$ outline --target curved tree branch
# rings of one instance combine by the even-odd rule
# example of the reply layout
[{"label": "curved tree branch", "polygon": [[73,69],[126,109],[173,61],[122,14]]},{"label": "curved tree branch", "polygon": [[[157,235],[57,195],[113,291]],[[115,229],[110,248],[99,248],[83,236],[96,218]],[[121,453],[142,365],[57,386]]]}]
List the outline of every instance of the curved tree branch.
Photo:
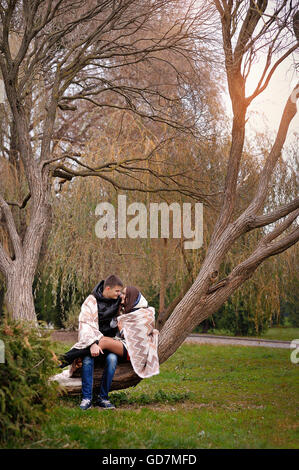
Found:
[{"label": "curved tree branch", "polygon": [[299,196],[292,201],[279,207],[271,213],[259,216],[254,217],[253,219],[248,222],[246,232],[258,228],[268,225],[287,215],[295,210],[299,207]]},{"label": "curved tree branch", "polygon": [[299,209],[296,209],[288,215],[288,217],[274,228],[273,230],[261,239],[257,246],[258,247],[262,246],[262,247],[266,246],[280,235],[290,227],[290,226],[296,219],[299,215]]},{"label": "curved tree branch", "polygon": [[294,88],[294,89],[287,101],[283,112],[276,138],[273,146],[267,158],[259,180],[258,186],[255,197],[245,212],[246,214],[251,213],[257,213],[261,208],[265,200],[268,186],[276,164],[281,154],[281,151],[285,142],[288,130],[291,122],[297,112],[296,99],[296,94],[299,87],[299,82]]},{"label": "curved tree branch", "polygon": [[21,209],[25,208],[27,204],[27,203],[30,199],[31,197],[31,193],[27,193],[29,194],[26,196],[21,204],[16,202],[8,202],[7,200],[7,204],[10,205],[16,206],[20,208]]},{"label": "curved tree branch", "polygon": [[[258,95],[259,95],[267,88],[273,75],[275,71],[281,63],[299,47],[299,42],[292,47],[282,56],[278,59],[272,67],[264,82],[265,73],[263,73],[263,74],[255,90],[251,95],[246,98],[246,102],[248,106]],[[267,64],[265,70],[266,73]],[[262,85],[263,80],[264,84]]]},{"label": "curved tree branch", "polygon": [[[146,188],[140,181],[141,187],[135,187],[137,186],[131,187],[120,183],[116,180],[109,177],[102,171],[92,171],[88,170],[84,171],[78,171],[69,168],[61,164],[51,171],[54,177],[58,177],[69,180],[72,180],[73,177],[89,177],[87,176],[100,177],[105,181],[109,183],[116,189],[117,189],[147,193],[174,192],[183,194],[192,198],[196,200],[204,202],[207,204],[212,205],[208,198],[212,195],[209,194],[204,194],[194,191],[187,186],[182,185],[178,185],[171,187],[165,183],[165,187],[160,187],[155,189],[151,188]],[[128,174],[127,176],[132,176]]]}]

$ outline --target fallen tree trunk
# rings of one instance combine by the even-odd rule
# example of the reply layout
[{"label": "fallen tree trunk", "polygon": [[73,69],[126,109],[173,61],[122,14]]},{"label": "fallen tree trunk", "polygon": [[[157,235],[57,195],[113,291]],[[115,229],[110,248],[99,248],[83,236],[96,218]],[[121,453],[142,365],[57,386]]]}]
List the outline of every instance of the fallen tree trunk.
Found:
[{"label": "fallen tree trunk", "polygon": [[[50,378],[50,380],[54,380],[59,383],[64,394],[73,395],[77,395],[81,393],[82,385],[81,377],[82,367],[80,367],[70,375],[71,366],[66,368],[61,372]],[[137,385],[142,380],[134,371],[129,361],[125,363],[118,363],[111,387],[111,390],[118,390]],[[68,332],[56,330],[51,335],[51,339],[55,341],[60,341],[69,343],[72,342],[77,342],[78,338],[78,331]],[[95,392],[100,387],[102,376],[104,371],[105,363],[104,359],[99,357],[97,361],[95,361],[94,372],[93,388]]]},{"label": "fallen tree trunk", "polygon": [[[142,380],[134,371],[130,363],[124,363],[122,364],[118,364],[111,387],[111,390],[119,390],[134,386],[135,386]],[[50,380],[54,380],[59,383],[64,394],[73,395],[77,395],[81,393],[82,386],[81,373],[82,368],[76,370],[70,378],[69,374],[69,370],[67,369],[51,378]],[[95,391],[99,389],[104,368],[103,366],[97,364],[94,369],[94,377],[93,388]]]}]

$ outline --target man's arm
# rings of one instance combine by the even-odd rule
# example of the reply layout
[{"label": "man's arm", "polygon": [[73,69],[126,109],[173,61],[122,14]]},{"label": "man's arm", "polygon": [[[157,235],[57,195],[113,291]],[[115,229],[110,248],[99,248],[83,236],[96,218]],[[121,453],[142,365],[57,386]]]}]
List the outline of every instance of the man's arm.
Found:
[{"label": "man's arm", "polygon": [[79,323],[78,340],[77,347],[84,348],[92,345],[99,341],[103,335],[98,328],[98,322],[97,307],[96,300],[89,296],[84,302],[81,307],[79,318]]}]

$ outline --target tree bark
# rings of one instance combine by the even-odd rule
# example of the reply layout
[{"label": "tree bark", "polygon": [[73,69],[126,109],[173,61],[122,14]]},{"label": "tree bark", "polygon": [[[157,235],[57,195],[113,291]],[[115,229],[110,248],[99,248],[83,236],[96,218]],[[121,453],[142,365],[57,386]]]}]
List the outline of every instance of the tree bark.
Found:
[{"label": "tree bark", "polygon": [[43,240],[50,221],[51,214],[50,197],[50,184],[49,177],[46,170],[41,176],[38,167],[32,164],[30,171],[31,173],[31,178],[35,180],[35,186],[31,186],[32,195],[31,200],[31,217],[22,242],[19,235],[10,209],[8,205],[0,195],[0,199],[1,207],[4,213],[6,221],[6,226],[10,236],[14,251],[14,255],[13,259],[5,252],[3,248],[0,251],[0,268],[6,280],[5,307],[9,316],[13,319],[29,321],[36,325],[37,320],[32,289],[34,278],[38,263]]},{"label": "tree bark", "polygon": [[36,317],[34,301],[32,289],[33,281],[34,276],[29,272],[28,267],[18,260],[12,267],[12,268],[6,277],[6,291],[4,301],[7,312],[10,317],[15,320],[27,321],[36,323]]},{"label": "tree bark", "polygon": [[157,329],[160,331],[178,303],[180,302],[191,286],[192,282],[191,278],[188,278],[185,282],[182,290],[178,296],[168,305],[166,309],[159,314],[157,321]]},{"label": "tree bark", "polygon": [[[125,389],[129,387],[136,386],[141,380],[135,373],[130,363],[126,364],[118,364],[113,380],[111,387],[111,391]],[[58,382],[62,388],[62,391],[66,394],[72,395],[76,395],[81,394],[82,388],[81,373],[81,369],[77,370],[72,377],[68,377],[62,373],[52,377],[51,380],[54,380]],[[93,388],[95,392],[99,389],[101,382],[102,375],[104,370],[103,367],[97,366],[94,370],[94,375]]]},{"label": "tree bark", "polygon": [[159,303],[159,316],[165,309],[165,299],[166,295],[167,279],[167,266],[168,262],[167,257],[167,238],[163,238],[162,256],[162,260],[163,261],[159,260],[160,264],[160,282]]}]

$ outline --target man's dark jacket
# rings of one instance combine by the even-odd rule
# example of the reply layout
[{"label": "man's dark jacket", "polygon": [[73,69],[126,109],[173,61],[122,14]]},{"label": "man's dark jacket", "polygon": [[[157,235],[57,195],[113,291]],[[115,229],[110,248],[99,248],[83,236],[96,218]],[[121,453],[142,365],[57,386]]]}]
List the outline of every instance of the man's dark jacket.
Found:
[{"label": "man's dark jacket", "polygon": [[97,302],[98,309],[99,331],[105,335],[105,336],[114,337],[118,330],[118,327],[111,327],[110,324],[111,320],[115,317],[118,311],[121,299],[119,296],[117,299],[106,298],[103,296],[104,280],[103,280],[96,285],[91,294],[96,298]]},{"label": "man's dark jacket", "polygon": [[[105,336],[114,337],[118,331],[118,327],[111,327],[110,325],[111,321],[116,315],[119,309],[121,298],[113,299],[103,297],[104,280],[103,280],[97,284],[91,293],[95,297],[97,301],[98,312],[99,330]],[[86,348],[82,349],[73,348],[64,354],[59,357],[61,363],[58,367],[63,368],[72,363],[75,359],[79,357],[83,357],[90,354],[90,345]]]}]

